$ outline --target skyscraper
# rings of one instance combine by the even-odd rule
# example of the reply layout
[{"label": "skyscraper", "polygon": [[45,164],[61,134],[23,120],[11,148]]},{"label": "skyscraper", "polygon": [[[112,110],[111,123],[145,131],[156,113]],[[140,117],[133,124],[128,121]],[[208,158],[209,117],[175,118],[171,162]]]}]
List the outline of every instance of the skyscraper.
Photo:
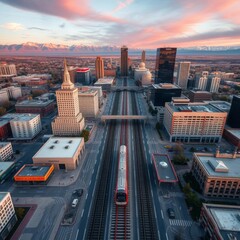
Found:
[{"label": "skyscraper", "polygon": [[146,53],[144,49],[142,52],[141,58],[141,62],[144,62],[145,64],[146,58]]},{"label": "skyscraper", "polygon": [[240,96],[233,96],[233,97],[230,110],[228,116],[228,120],[227,122],[230,127],[235,128],[240,128]]},{"label": "skyscraper", "polygon": [[64,64],[64,78],[63,82],[61,86],[61,89],[56,91],[57,104],[58,108],[58,115],[52,123],[52,130],[54,135],[59,136],[79,136],[85,124],[84,118],[82,117],[82,113],[80,113],[79,107],[78,94],[78,90],[70,80],[70,78],[65,59]]},{"label": "skyscraper", "polygon": [[103,78],[104,76],[104,63],[102,57],[98,56],[95,61],[96,78],[98,80],[99,78]]},{"label": "skyscraper", "polygon": [[219,89],[221,78],[217,76],[213,75],[209,75],[208,78],[207,90],[212,93],[217,93]]},{"label": "skyscraper", "polygon": [[183,89],[187,89],[188,79],[189,72],[190,68],[190,64],[192,63],[188,62],[180,62],[178,67],[177,80],[177,84]]},{"label": "skyscraper", "polygon": [[127,46],[123,46],[121,49],[121,76],[128,76],[128,50]]},{"label": "skyscraper", "polygon": [[161,83],[173,83],[173,78],[175,62],[177,48],[158,48],[157,51],[156,59],[155,74],[155,82],[156,84]]}]

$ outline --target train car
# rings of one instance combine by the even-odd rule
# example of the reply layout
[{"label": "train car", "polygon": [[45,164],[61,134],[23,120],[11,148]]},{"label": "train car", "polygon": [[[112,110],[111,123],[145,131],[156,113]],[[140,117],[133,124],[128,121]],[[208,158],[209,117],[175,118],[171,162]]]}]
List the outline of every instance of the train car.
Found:
[{"label": "train car", "polygon": [[115,199],[116,205],[127,205],[128,201],[128,195],[127,176],[127,149],[125,145],[121,145],[120,147],[119,160],[118,170],[117,183],[115,194]]}]

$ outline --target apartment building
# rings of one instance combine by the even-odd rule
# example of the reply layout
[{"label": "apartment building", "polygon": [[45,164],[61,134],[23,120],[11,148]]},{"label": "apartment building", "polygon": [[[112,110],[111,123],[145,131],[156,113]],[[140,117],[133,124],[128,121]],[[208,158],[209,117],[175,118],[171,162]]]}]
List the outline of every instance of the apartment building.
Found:
[{"label": "apartment building", "polygon": [[12,157],[13,153],[12,145],[11,142],[0,142],[0,161],[5,161]]}]

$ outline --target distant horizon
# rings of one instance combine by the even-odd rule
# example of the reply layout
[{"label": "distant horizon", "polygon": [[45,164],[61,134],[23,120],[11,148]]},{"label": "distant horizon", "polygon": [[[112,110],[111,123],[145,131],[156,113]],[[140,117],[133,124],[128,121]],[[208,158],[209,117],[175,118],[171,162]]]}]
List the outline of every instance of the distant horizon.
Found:
[{"label": "distant horizon", "polygon": [[129,48],[154,49],[158,47],[176,47],[181,48],[207,46],[240,46],[240,23],[238,10],[240,6],[239,0],[212,0],[207,2],[198,0],[192,2],[185,0],[177,0],[159,1],[151,0],[147,1],[139,0],[105,0],[101,1],[95,0],[74,0],[70,1],[66,0],[33,0],[29,1],[21,0],[0,0],[1,17],[0,24],[1,35],[0,40],[0,44],[21,44],[24,42],[36,42],[72,45],[102,46],[106,45],[117,46],[128,45]]}]

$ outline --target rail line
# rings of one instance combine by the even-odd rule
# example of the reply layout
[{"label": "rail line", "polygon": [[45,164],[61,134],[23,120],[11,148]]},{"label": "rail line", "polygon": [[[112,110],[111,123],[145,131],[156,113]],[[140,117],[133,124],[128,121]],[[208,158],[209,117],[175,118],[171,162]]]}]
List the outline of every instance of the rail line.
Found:
[{"label": "rail line", "polygon": [[[138,120],[134,120],[133,124],[134,146],[134,151],[136,171],[136,176],[137,198],[138,215],[139,215],[138,221],[139,235],[140,239],[158,239],[157,226],[154,214],[152,198],[152,195],[151,195],[149,178],[147,174],[147,163],[146,161],[142,137],[141,124]],[[138,113],[135,93],[131,93],[131,96],[133,108],[133,113],[137,115]]]},{"label": "rail line", "polygon": [[[107,211],[108,205],[109,183],[111,178],[111,173],[113,154],[114,145],[115,127],[116,123],[111,121],[109,125],[108,133],[106,143],[104,149],[103,156],[103,160],[101,163],[100,170],[95,193],[89,221],[88,224],[88,228],[87,232],[86,239],[92,240],[99,239],[104,239],[106,220]],[[116,93],[113,108],[112,113],[117,114],[120,93]]]}]

